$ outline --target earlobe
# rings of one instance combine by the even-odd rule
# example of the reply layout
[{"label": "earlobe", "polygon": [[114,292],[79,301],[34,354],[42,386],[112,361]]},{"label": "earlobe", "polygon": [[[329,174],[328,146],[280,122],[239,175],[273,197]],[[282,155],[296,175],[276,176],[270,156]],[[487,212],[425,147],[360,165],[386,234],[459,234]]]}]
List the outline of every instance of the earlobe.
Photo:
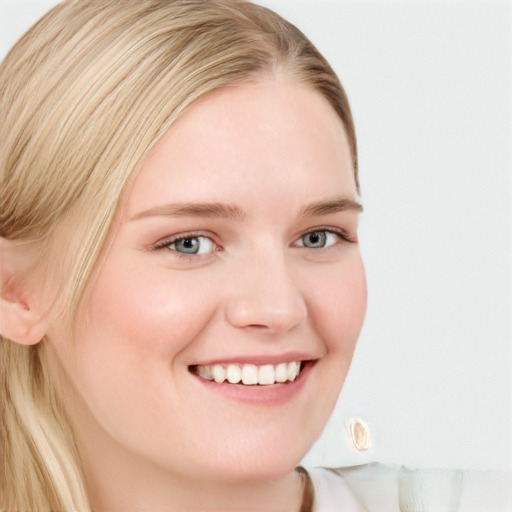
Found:
[{"label": "earlobe", "polygon": [[34,345],[40,342],[46,333],[45,319],[40,313],[35,301],[31,300],[26,290],[27,282],[19,277],[27,271],[28,258],[26,252],[22,253],[19,247],[4,238],[0,237],[0,334],[5,338],[24,345]]},{"label": "earlobe", "polygon": [[45,334],[45,328],[43,320],[27,304],[22,301],[12,300],[2,296],[0,304],[0,333],[3,337],[20,344],[27,345],[34,345],[40,342]]}]

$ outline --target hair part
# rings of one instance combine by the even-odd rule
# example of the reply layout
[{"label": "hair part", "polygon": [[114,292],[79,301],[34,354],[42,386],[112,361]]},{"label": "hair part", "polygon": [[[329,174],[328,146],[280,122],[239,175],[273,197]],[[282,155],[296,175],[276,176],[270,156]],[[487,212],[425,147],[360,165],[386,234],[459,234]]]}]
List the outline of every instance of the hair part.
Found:
[{"label": "hair part", "polygon": [[[59,276],[62,287],[52,308],[71,323],[102,252],[121,198],[153,145],[193,103],[220,88],[268,76],[288,79],[315,89],[329,101],[344,125],[351,150],[357,184],[357,153],[354,126],[345,92],[329,64],[298,29],[268,9],[240,0],[69,0],[55,7],[25,34],[0,65],[0,139],[3,145],[0,160],[0,236],[13,242],[34,244],[41,250],[35,267],[49,278]],[[44,340],[36,346],[26,347],[2,339],[0,375],[2,427],[0,481],[4,510],[91,510],[71,424],[59,397],[55,377],[49,370]]]}]

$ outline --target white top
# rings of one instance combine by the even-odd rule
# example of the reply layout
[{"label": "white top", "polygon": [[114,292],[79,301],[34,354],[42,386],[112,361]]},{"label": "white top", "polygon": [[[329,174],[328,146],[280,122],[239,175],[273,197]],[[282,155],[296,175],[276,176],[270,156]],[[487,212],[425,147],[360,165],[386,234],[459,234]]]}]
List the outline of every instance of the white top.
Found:
[{"label": "white top", "polygon": [[375,463],[366,465],[333,469],[321,468],[307,468],[315,490],[315,501],[314,512],[512,512],[512,475],[498,472],[433,469],[412,470],[401,466],[390,466]]}]

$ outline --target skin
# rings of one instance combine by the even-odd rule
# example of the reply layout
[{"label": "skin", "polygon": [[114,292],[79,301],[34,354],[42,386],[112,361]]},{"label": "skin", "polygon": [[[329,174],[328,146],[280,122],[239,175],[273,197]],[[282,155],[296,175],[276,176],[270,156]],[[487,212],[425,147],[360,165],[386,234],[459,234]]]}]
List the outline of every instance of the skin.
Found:
[{"label": "skin", "polygon": [[[349,148],[341,121],[323,96],[303,86],[275,79],[226,88],[200,101],[184,114],[152,149],[122,204],[109,250],[81,307],[73,334],[58,322],[49,326],[47,334],[51,360],[63,370],[69,382],[64,395],[76,424],[95,511],[158,510],[298,510],[302,490],[294,469],[321,432],[333,408],[349,368],[366,309],[366,282],[357,239],[358,209],[352,208],[332,209],[332,201],[358,200]],[[279,403],[241,401],[212,391],[189,371],[190,366],[212,361],[266,357],[286,358],[293,353],[315,361],[299,392]],[[180,255],[169,237],[184,233],[203,237],[200,255]],[[165,205],[178,203],[228,205],[229,214],[192,211],[178,213]],[[320,232],[341,230],[350,240],[328,233],[326,247],[304,247],[304,233],[313,228]],[[305,211],[313,203],[331,203],[327,212]]]}]

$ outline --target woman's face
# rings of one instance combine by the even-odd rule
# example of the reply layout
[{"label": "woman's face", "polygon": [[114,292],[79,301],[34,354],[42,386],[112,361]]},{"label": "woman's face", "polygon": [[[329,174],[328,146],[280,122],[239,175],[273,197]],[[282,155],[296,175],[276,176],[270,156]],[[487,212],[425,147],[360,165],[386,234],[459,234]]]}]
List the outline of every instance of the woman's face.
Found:
[{"label": "woman's face", "polygon": [[75,397],[68,398],[87,452],[99,458],[122,453],[122,460],[149,463],[183,476],[234,479],[267,478],[290,472],[318,437],[331,413],[349,367],[366,309],[366,283],[357,238],[358,213],[357,194],[349,148],[341,122],[326,99],[306,87],[275,80],[225,88],[198,103],[179,119],[150,152],[123,203],[113,240],[80,313],[73,343],[64,329],[54,324],[47,336],[71,383]]}]

